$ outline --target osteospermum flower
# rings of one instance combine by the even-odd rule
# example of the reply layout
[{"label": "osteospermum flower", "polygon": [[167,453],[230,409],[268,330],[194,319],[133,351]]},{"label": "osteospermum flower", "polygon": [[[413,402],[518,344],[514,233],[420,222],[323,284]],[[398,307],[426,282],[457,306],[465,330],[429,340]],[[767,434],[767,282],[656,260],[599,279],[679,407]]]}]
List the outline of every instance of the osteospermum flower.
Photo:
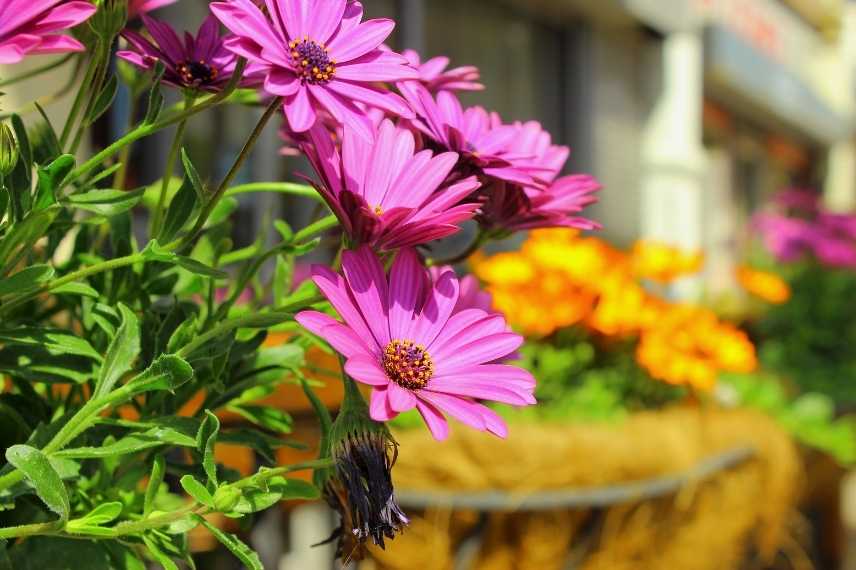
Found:
[{"label": "osteospermum flower", "polygon": [[419,73],[418,81],[434,94],[442,90],[455,91],[479,91],[485,88],[479,81],[480,75],[478,68],[474,66],[464,66],[446,70],[450,62],[449,58],[444,56],[435,57],[422,62],[419,53],[414,50],[407,49],[401,53]]},{"label": "osteospermum flower", "polygon": [[[144,23],[152,38],[153,42],[134,31],[126,29],[122,34],[134,50],[119,51],[118,56],[144,69],[150,69],[158,61],[164,62],[165,70],[162,80],[168,84],[180,87],[210,91],[218,91],[230,80],[236,65],[236,56],[224,47],[222,38],[219,34],[219,25],[216,18],[209,16],[203,21],[195,37],[186,32],[183,42],[169,25],[142,14]],[[252,73],[245,74],[244,84],[250,84]]]},{"label": "osteospermum flower", "polygon": [[442,189],[442,184],[457,163],[458,154],[450,152],[435,155],[429,150],[416,151],[413,133],[385,119],[370,142],[357,135],[349,123],[344,125],[341,154],[335,147],[328,130],[319,124],[309,132],[308,142],[301,146],[321,179],[321,183],[315,185],[352,239],[358,243],[372,244],[382,249],[392,249],[420,244],[450,235],[460,230],[457,224],[472,217],[477,207],[475,203],[460,202],[480,185],[473,176]]},{"label": "osteospermum flower", "polygon": [[152,11],[159,8],[175,3],[178,0],[129,0],[128,5],[128,18],[129,20]]},{"label": "osteospermum flower", "polygon": [[283,97],[283,105],[291,130],[298,133],[308,131],[315,123],[319,110],[326,110],[339,122],[348,125],[367,140],[371,137],[370,123],[354,102],[358,101],[403,117],[411,117],[413,113],[405,101],[397,95],[374,86],[375,82],[398,81],[417,78],[418,74],[400,54],[379,49],[394,27],[394,23],[386,18],[362,22],[362,4],[347,0],[265,0],[266,12],[262,12],[251,0],[231,0],[211,3],[211,10],[235,36],[226,41],[226,47],[261,68],[265,77],[263,89],[270,94]]},{"label": "osteospermum flower", "polygon": [[303,311],[295,318],[307,329],[325,339],[346,358],[345,372],[356,380],[372,387],[370,414],[377,421],[390,420],[401,412],[416,408],[437,440],[448,436],[447,414],[472,427],[504,437],[508,428],[498,414],[476,400],[490,400],[515,405],[534,404],[534,378],[522,368],[496,363],[518,348],[524,340],[518,335],[507,332],[504,318],[478,309],[468,309],[452,314],[459,297],[459,282],[453,272],[446,271],[429,289],[425,271],[413,249],[401,250],[393,263],[388,280],[378,259],[367,246],[355,251],[346,251],[342,256],[343,277],[322,266],[315,266],[313,279],[343,319],[344,324],[318,311]]},{"label": "osteospermum flower", "polygon": [[0,0],[0,64],[13,64],[21,61],[28,54],[44,54],[83,51],[85,47],[77,40],[60,32],[82,23],[94,14],[96,10],[95,5],[85,0]]},{"label": "osteospermum flower", "polygon": [[496,182],[483,192],[484,200],[478,218],[481,223],[490,230],[505,231],[517,231],[541,228],[573,228],[587,230],[599,229],[600,225],[596,222],[576,215],[589,205],[598,200],[594,193],[600,189],[599,183],[589,175],[570,175],[557,180],[544,190],[500,182]]},{"label": "osteospermum flower", "polygon": [[542,186],[537,175],[543,170],[532,161],[532,156],[519,154],[512,150],[513,139],[519,134],[516,126],[503,124],[497,113],[491,113],[479,106],[464,109],[455,95],[448,91],[440,91],[435,100],[424,86],[416,82],[410,82],[402,92],[417,112],[418,118],[413,121],[414,126],[430,138],[442,149],[459,153],[464,164],[463,170],[492,179],[533,187]]}]

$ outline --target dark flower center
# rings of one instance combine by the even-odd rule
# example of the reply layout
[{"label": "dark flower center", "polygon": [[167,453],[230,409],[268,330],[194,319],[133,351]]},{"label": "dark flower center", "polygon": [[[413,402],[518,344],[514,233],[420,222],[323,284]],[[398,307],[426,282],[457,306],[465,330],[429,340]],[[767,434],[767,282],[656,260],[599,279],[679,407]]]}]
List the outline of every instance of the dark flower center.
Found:
[{"label": "dark flower center", "polygon": [[212,66],[208,64],[202,59],[197,61],[183,61],[177,64],[176,69],[184,84],[189,85],[197,85],[210,83],[217,79],[218,75],[218,70]]},{"label": "dark flower center", "polygon": [[382,359],[383,366],[388,378],[404,388],[412,390],[424,388],[434,373],[434,363],[424,346],[415,344],[408,340],[393,340],[386,346]]},{"label": "dark flower center", "polygon": [[325,46],[307,38],[298,41],[294,40],[289,43],[290,54],[295,66],[296,73],[304,83],[317,84],[323,84],[329,82],[335,74],[336,61],[330,59],[328,50]]}]

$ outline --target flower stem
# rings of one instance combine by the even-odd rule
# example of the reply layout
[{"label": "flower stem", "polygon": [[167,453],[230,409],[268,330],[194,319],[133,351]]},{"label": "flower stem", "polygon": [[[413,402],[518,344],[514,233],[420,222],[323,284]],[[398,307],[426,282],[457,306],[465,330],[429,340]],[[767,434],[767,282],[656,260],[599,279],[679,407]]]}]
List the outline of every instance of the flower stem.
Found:
[{"label": "flower stem", "polygon": [[22,73],[4,80],[0,80],[0,87],[4,87],[36,76],[59,67],[71,60],[75,55],[75,53],[70,53],[65,56],[43,66]]},{"label": "flower stem", "polygon": [[16,298],[4,305],[0,306],[0,315],[4,315],[13,309],[20,306],[42,294],[46,293],[72,282],[100,273],[134,264],[144,259],[141,253],[137,253],[122,257],[113,259],[89,266],[84,267],[78,270],[51,281],[36,290]]},{"label": "flower stem", "polygon": [[[160,232],[169,184],[173,174],[183,139],[188,119],[186,118],[178,123],[167,159],[166,167],[164,173],[157,205],[153,214],[150,230],[150,236],[156,236]],[[194,99],[193,95],[187,95],[185,99],[185,110],[191,107]]]},{"label": "flower stem", "polygon": [[304,228],[296,233],[293,240],[296,243],[302,243],[307,241],[317,235],[335,227],[338,225],[338,220],[335,215],[329,215]]},{"label": "flower stem", "polygon": [[4,539],[17,538],[36,535],[52,534],[62,529],[64,525],[64,521],[52,521],[45,523],[40,523],[0,528],[0,539]]},{"label": "flower stem", "polygon": [[70,148],[69,153],[74,154],[79,146],[84,134],[91,124],[90,115],[95,104],[101,92],[106,75],[110,64],[111,46],[111,42],[106,42],[99,39],[96,49],[96,71],[89,98],[76,133]]},{"label": "flower stem", "polygon": [[273,115],[282,105],[282,97],[276,97],[271,102],[257,123],[229,170],[212,196],[203,207],[193,228],[176,244],[179,250],[192,243],[204,227],[207,220],[219,201],[225,194],[230,184],[243,165],[268,122]]},{"label": "flower stem", "polygon": [[88,91],[87,87],[89,86],[96,72],[98,64],[98,59],[97,55],[100,49],[100,39],[96,48],[96,56],[90,58],[87,69],[80,87],[75,98],[60,137],[60,148],[65,148],[75,124],[86,94]]},{"label": "flower stem", "polygon": [[[121,151],[117,160],[120,165],[114,176],[112,187],[120,190],[124,189],[128,170],[128,166],[132,145],[128,143]],[[133,90],[130,97],[130,107],[127,121],[128,123],[128,130],[132,129],[137,112],[139,97]]]},{"label": "flower stem", "polygon": [[250,183],[234,186],[228,189],[225,194],[226,197],[248,193],[259,192],[272,192],[304,197],[310,198],[323,203],[323,199],[313,187],[307,185],[284,182],[259,182],[255,183]]}]

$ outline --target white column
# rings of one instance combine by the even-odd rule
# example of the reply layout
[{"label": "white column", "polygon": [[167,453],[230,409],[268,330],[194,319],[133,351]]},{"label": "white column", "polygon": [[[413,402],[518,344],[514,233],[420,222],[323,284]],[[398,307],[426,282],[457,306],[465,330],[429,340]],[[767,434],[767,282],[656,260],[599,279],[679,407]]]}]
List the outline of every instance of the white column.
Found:
[{"label": "white column", "polygon": [[824,185],[824,200],[827,206],[834,211],[845,212],[852,211],[856,206],[856,146],[852,140],[844,140],[836,143],[830,147],[827,159],[827,173]]},{"label": "white column", "polygon": [[[641,228],[643,237],[672,244],[688,249],[699,249],[703,247],[704,224],[703,189],[704,155],[702,141],[703,67],[703,52],[701,35],[696,31],[672,32],[664,38],[662,49],[662,89],[651,113],[643,128],[641,155]],[[681,286],[681,294],[690,296],[700,288],[696,285]]]}]

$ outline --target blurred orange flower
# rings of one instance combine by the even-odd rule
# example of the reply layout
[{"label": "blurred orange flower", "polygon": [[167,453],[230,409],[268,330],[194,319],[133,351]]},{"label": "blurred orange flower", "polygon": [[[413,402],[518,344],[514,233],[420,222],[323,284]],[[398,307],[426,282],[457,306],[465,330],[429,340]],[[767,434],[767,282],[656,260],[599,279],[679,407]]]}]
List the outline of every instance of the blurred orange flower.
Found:
[{"label": "blurred orange flower", "polygon": [[791,292],[789,285],[781,277],[774,273],[757,270],[747,266],[742,266],[737,269],[736,275],[738,282],[748,292],[769,303],[776,304],[781,304],[785,302],[790,298]]},{"label": "blurred orange flower", "polygon": [[680,277],[697,273],[701,269],[704,259],[702,252],[688,252],[676,247],[662,243],[646,240],[640,240],[634,243],[630,253],[630,257],[633,273],[637,278],[649,279],[661,283],[669,283]]}]

